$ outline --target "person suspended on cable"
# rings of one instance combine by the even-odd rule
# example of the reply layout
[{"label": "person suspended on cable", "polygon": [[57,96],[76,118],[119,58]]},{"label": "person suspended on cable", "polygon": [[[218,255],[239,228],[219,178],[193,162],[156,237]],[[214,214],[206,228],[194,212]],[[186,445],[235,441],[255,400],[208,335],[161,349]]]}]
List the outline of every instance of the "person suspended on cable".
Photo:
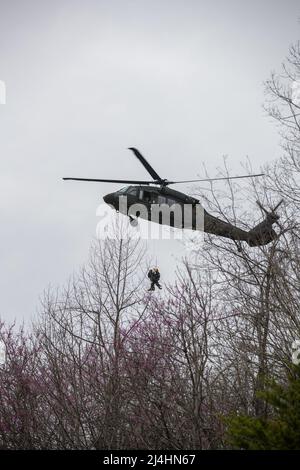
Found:
[{"label": "person suspended on cable", "polygon": [[158,267],[153,267],[155,268],[151,268],[148,273],[148,278],[150,279],[151,283],[151,285],[149,291],[154,291],[156,286],[160,289],[162,289],[162,287],[159,282],[160,278],[160,273]]}]

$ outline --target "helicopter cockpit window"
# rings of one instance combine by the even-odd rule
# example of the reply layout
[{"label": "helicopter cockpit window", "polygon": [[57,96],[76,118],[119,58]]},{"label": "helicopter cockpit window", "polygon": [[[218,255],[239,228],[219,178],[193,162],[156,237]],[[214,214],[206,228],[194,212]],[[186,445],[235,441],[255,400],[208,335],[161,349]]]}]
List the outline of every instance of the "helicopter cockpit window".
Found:
[{"label": "helicopter cockpit window", "polygon": [[123,193],[127,192],[128,188],[128,186],[127,186],[125,187],[124,187],[119,190],[118,189],[118,193]]},{"label": "helicopter cockpit window", "polygon": [[127,191],[127,194],[133,196],[137,196],[137,188],[133,187],[131,188],[129,187]]}]

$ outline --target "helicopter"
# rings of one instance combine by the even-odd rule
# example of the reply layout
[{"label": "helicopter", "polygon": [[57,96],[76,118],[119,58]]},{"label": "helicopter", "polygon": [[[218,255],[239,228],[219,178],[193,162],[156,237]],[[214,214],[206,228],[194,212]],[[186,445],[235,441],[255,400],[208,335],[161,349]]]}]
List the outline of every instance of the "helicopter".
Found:
[{"label": "helicopter", "polygon": [[[282,200],[269,212],[257,201],[258,205],[265,216],[264,220],[248,231],[240,228],[208,213],[201,205],[198,199],[173,189],[168,186],[176,184],[235,179],[263,176],[263,173],[257,174],[228,177],[173,181],[161,178],[141,153],[135,147],[130,147],[131,150],[150,175],[153,180],[137,180],[100,179],[64,177],[63,180],[94,182],[122,183],[128,185],[104,196],[104,201],[118,212],[122,213],[128,216],[132,225],[136,226],[139,218],[176,228],[200,230],[197,217],[199,206],[202,210],[202,231],[240,242],[244,241],[251,247],[266,245],[278,237],[273,227],[280,217],[275,212],[284,200]],[[188,224],[184,221],[185,209],[188,205],[191,210]],[[169,217],[163,218],[163,209],[168,209]],[[175,208],[181,209],[176,213]],[[152,217],[155,212],[156,217]]]}]

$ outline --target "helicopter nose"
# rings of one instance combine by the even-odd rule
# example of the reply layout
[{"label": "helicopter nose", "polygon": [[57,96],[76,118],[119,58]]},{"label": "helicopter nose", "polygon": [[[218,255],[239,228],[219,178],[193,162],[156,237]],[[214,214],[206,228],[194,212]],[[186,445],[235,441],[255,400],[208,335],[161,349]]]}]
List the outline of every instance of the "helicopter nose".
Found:
[{"label": "helicopter nose", "polygon": [[106,203],[112,205],[113,205],[114,199],[114,197],[112,193],[105,195],[103,198],[105,202]]}]

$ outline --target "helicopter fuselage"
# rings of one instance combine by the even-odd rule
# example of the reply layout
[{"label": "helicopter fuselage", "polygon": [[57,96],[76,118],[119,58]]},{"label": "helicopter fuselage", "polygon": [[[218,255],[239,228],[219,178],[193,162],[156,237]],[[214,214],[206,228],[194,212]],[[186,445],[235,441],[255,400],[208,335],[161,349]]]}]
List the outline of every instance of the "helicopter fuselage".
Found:
[{"label": "helicopter fuselage", "polygon": [[199,226],[200,220],[197,225],[197,210],[199,214],[198,218],[201,217],[200,212],[203,210],[198,199],[183,193],[164,186],[160,187],[154,186],[138,185],[123,187],[118,191],[108,194],[103,198],[105,202],[119,212],[134,218],[140,218],[157,223],[177,228],[186,228],[196,230]]},{"label": "helicopter fuselage", "polygon": [[63,177],[64,180],[113,183],[123,183],[131,185],[104,196],[104,201],[116,210],[130,217],[131,222],[135,222],[138,217],[149,221],[182,229],[201,230],[208,233],[238,241],[245,241],[251,246],[265,245],[278,237],[272,227],[279,217],[275,212],[282,201],[269,213],[259,204],[260,208],[265,212],[266,216],[263,221],[250,230],[244,230],[230,223],[212,215],[202,208],[199,200],[184,193],[172,189],[168,186],[175,184],[234,179],[239,178],[251,178],[264,175],[260,174],[221,177],[190,180],[172,181],[161,178],[141,153],[135,147],[130,147],[131,150],[150,175],[152,180],[97,179],[93,178]]},{"label": "helicopter fuselage", "polygon": [[201,205],[199,200],[184,193],[163,186],[159,187],[155,186],[136,185],[122,188],[115,192],[108,194],[103,198],[105,202],[111,206],[117,211],[129,216],[132,220],[139,217],[149,221],[182,229],[201,230],[208,233],[239,241],[245,241],[251,246],[258,246],[265,245],[276,238],[277,235],[272,226],[276,219],[267,218],[251,230],[244,230],[230,223],[220,219],[208,213]]}]

